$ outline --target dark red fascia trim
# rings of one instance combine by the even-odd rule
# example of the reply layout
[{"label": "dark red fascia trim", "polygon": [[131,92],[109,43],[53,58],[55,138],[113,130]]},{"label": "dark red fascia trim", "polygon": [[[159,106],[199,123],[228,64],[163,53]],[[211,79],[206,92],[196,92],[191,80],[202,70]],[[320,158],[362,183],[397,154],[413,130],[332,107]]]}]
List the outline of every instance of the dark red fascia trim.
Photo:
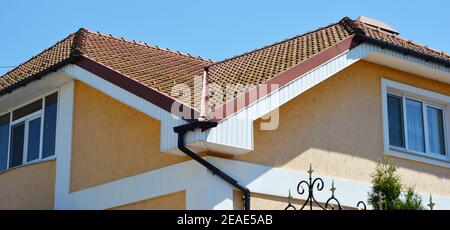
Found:
[{"label": "dark red fascia trim", "polygon": [[[258,87],[252,89],[219,107],[216,111],[221,111],[223,115],[221,119],[214,118],[210,121],[218,122],[231,115],[235,112],[248,106],[252,103],[262,98],[268,94],[277,90],[281,87],[288,84],[304,74],[312,70],[320,65],[345,52],[361,44],[361,41],[353,35],[346,39],[332,46],[304,61],[279,74],[266,82],[265,85],[277,84],[278,88],[275,89],[269,87],[263,91]],[[172,105],[175,100],[118,72],[103,65],[85,56],[81,56],[73,63],[80,67],[118,86],[156,105],[171,113]],[[182,118],[189,121],[194,120],[199,117],[199,112],[190,108],[191,119]],[[239,100],[245,100],[244,106],[237,109]],[[227,114],[226,108],[236,108],[231,113]]]},{"label": "dark red fascia trim", "polygon": [[[219,122],[227,117],[248,106],[252,103],[288,84],[308,72],[343,53],[354,48],[362,43],[362,41],[352,34],[351,36],[340,42],[330,47],[281,73],[264,83],[269,86],[263,91],[257,86],[219,107],[212,114],[219,111],[223,114],[221,118],[213,118],[212,121]],[[240,100],[245,100],[244,106],[238,109],[238,101],[243,102]],[[277,84],[279,88],[271,88],[270,84]],[[234,108],[234,110],[230,112],[225,110],[228,108]]]},{"label": "dark red fascia trim", "polygon": [[[120,73],[97,62],[89,58],[84,56],[80,56],[74,63],[76,65],[100,77],[105,80],[122,88],[154,104],[171,113],[172,106],[175,100],[162,93],[155,90],[132,79],[127,76]],[[184,107],[190,109],[191,118],[182,118],[189,121],[193,118],[199,117],[199,112],[189,107],[186,106]]]}]

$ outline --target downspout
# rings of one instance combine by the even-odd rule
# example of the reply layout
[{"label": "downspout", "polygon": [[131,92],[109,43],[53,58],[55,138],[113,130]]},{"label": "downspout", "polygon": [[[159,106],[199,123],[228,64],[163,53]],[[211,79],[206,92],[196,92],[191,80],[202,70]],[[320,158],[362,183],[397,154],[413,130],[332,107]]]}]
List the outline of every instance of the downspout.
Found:
[{"label": "downspout", "polygon": [[230,184],[243,192],[245,198],[244,201],[244,206],[245,210],[250,210],[250,190],[246,187],[242,185],[235,179],[213,165],[192,151],[186,147],[185,142],[185,134],[190,131],[194,131],[199,128],[203,132],[209,129],[217,126],[217,122],[208,121],[206,115],[208,95],[207,85],[208,81],[208,70],[209,69],[205,68],[203,79],[202,91],[201,108],[200,118],[196,121],[180,126],[174,127],[174,132],[178,134],[178,149],[202,165],[213,173],[213,175],[217,175],[221,178],[226,181]]}]

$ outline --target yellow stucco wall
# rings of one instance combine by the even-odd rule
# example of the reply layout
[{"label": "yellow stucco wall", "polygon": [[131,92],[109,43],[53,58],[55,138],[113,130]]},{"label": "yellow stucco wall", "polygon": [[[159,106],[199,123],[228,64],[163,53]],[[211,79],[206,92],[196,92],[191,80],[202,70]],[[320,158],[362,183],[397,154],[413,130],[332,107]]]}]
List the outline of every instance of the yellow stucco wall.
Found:
[{"label": "yellow stucco wall", "polygon": [[160,152],[160,122],[104,94],[97,90],[77,81],[75,87],[73,142],[71,181],[71,191],[75,191],[145,172],[188,160],[190,158],[169,155]]},{"label": "yellow stucco wall", "polygon": [[186,210],[186,191],[182,191],[165,195],[145,200],[125,205],[113,208],[111,210]]},{"label": "yellow stucco wall", "polygon": [[[370,180],[370,174],[374,169],[377,161],[383,157],[383,136],[381,94],[381,77],[443,94],[450,95],[450,85],[366,62],[360,61],[351,66],[287,103],[280,108],[280,123],[278,129],[274,131],[259,131],[259,120],[254,123],[254,151],[232,159],[292,169],[306,171],[311,162],[316,174],[342,178],[369,184]],[[405,184],[414,185],[419,192],[430,192],[435,195],[450,196],[450,169],[402,159],[395,159],[395,163],[399,166],[399,173]]]},{"label": "yellow stucco wall", "polygon": [[15,168],[0,174],[0,209],[35,209],[39,210],[44,209],[54,209],[55,175],[55,160],[53,160]]}]

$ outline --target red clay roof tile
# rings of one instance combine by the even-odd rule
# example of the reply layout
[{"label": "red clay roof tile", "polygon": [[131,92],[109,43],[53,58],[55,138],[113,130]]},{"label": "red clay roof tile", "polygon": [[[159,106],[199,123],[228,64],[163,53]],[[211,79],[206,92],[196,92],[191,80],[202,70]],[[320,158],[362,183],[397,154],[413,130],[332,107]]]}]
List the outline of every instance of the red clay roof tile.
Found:
[{"label": "red clay roof tile", "polygon": [[[401,38],[395,33],[389,33],[366,24],[345,17],[339,22],[317,30],[282,41],[217,63],[187,54],[183,54],[154,46],[150,46],[145,43],[127,40],[82,29],[71,35],[0,77],[0,96],[30,81],[43,76],[47,71],[56,69],[70,62],[74,58],[81,55],[105,66],[139,83],[169,96],[173,86],[178,83],[185,83],[193,88],[193,77],[201,75],[206,66],[209,70],[209,83],[215,83],[223,87],[229,84],[256,85],[266,82],[279,74],[353,35],[369,38],[382,42],[400,47],[450,63],[450,56],[446,54]],[[215,102],[221,104],[226,100]],[[238,96],[241,92],[237,92],[234,97]],[[198,102],[201,98],[194,98]]]}]

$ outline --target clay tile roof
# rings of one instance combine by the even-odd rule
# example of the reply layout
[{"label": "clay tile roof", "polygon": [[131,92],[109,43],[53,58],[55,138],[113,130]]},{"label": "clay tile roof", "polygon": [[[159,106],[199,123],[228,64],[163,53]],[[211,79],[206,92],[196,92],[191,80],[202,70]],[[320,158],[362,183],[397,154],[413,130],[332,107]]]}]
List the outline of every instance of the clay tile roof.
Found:
[{"label": "clay tile roof", "polygon": [[75,35],[71,34],[63,40],[58,42],[53,46],[45,50],[39,54],[33,57],[29,60],[8,72],[0,77],[0,90],[3,91],[8,88],[15,85],[23,83],[24,85],[27,79],[38,74],[52,66],[54,66],[68,59],[70,56],[74,42]]},{"label": "clay tile roof", "polygon": [[428,56],[431,58],[441,59],[445,62],[450,62],[450,55],[440,51],[435,50],[424,45],[419,44],[410,40],[405,39],[399,36],[399,33],[395,31],[391,33],[375,27],[369,25],[361,22],[357,20],[352,20],[348,18],[345,18],[340,22],[344,25],[353,33],[373,40],[378,42],[396,46],[399,47]]},{"label": "clay tile roof", "polygon": [[50,48],[46,50],[10,71],[0,78],[0,90],[2,91],[14,86],[25,84],[26,80],[55,67],[77,56],[81,55],[110,68],[144,85],[157,90],[169,96],[173,83],[186,83],[191,84],[193,76],[202,75],[204,67],[213,63],[212,61],[203,59],[178,52],[174,52],[145,44],[141,42],[129,41],[109,35],[104,35],[98,32],[92,32],[85,29],[81,29],[75,33],[70,35]]},{"label": "clay tile roof", "polygon": [[351,35],[341,23],[335,23],[323,28],[320,28],[314,31],[288,39],[229,59],[213,64],[209,68],[209,82],[221,85],[223,89],[229,84],[241,84],[245,86],[257,85],[265,82],[280,73],[334,45],[347,38]]},{"label": "clay tile roof", "polygon": [[[154,46],[150,46],[143,42],[131,41],[82,29],[71,35],[0,77],[0,96],[46,74],[68,63],[80,56],[86,57],[123,75],[147,87],[169,96],[173,85],[179,83],[187,83],[191,88],[193,85],[193,77],[201,74],[206,66],[209,72],[209,83],[215,83],[225,88],[228,84],[257,85],[265,82],[296,65],[347,39],[353,35],[362,40],[384,47],[399,48],[405,53],[411,52],[415,55],[449,66],[450,56],[446,54],[408,40],[401,38],[394,29],[383,23],[363,17],[358,20],[344,18],[338,22],[305,34],[297,36],[217,63],[187,54],[172,51]],[[226,101],[226,97],[224,101],[216,102],[216,106]],[[238,96],[241,92],[237,92],[234,97]],[[201,98],[194,98],[198,102]]]}]

